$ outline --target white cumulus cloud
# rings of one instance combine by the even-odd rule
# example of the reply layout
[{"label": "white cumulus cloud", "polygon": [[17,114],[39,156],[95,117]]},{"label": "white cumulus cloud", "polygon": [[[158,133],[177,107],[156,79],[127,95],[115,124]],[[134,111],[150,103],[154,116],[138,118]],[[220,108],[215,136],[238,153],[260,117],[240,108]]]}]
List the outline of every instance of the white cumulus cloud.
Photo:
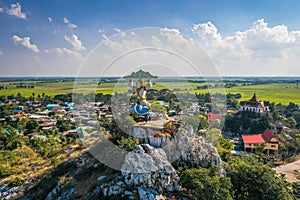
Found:
[{"label": "white cumulus cloud", "polygon": [[138,35],[134,32],[130,32],[130,33],[132,36],[136,36]]},{"label": "white cumulus cloud", "polygon": [[7,14],[12,15],[18,17],[16,18],[26,19],[26,13],[22,12],[21,7],[22,6],[18,3],[14,4],[11,4],[11,7],[8,11],[7,9]]},{"label": "white cumulus cloud", "polygon": [[26,37],[22,38],[17,36],[18,35],[13,35],[12,39],[15,44],[17,45],[21,45],[31,50],[36,53],[40,52],[39,51],[38,47],[36,46],[38,45],[32,44],[31,45],[30,38],[31,37]]},{"label": "white cumulus cloud", "polygon": [[51,23],[52,22],[52,18],[50,17],[48,17],[48,21]]},{"label": "white cumulus cloud", "polygon": [[273,75],[280,74],[279,69],[289,61],[289,67],[294,66],[297,60],[300,61],[299,57],[300,55],[300,31],[289,31],[286,25],[269,26],[267,22],[263,19],[259,19],[253,23],[251,27],[243,31],[238,31],[231,35],[226,37],[219,33],[217,27],[210,22],[193,25],[192,31],[199,37],[198,40],[204,47],[216,63],[223,68],[224,72],[232,74],[242,74],[242,73],[250,75],[255,74],[259,75],[264,74],[271,74]]},{"label": "white cumulus cloud", "polygon": [[79,53],[70,49],[66,48],[55,48],[54,50],[61,58],[65,56],[70,56],[75,58],[80,61],[81,60],[83,59],[82,55]]},{"label": "white cumulus cloud", "polygon": [[119,33],[122,38],[126,37],[126,33],[124,32],[120,29],[116,27],[114,29],[115,32]]},{"label": "white cumulus cloud", "polygon": [[4,12],[4,9],[0,7],[0,13]]},{"label": "white cumulus cloud", "polygon": [[120,29],[116,27],[115,26],[114,31],[119,33],[120,31],[121,33],[121,29]]},{"label": "white cumulus cloud", "polygon": [[64,17],[63,22],[69,26],[67,27],[74,29],[78,27],[78,26],[70,22],[69,19],[65,18]]},{"label": "white cumulus cloud", "polygon": [[83,45],[81,41],[79,40],[77,35],[74,34],[70,37],[69,37],[65,35],[64,38],[76,51],[81,51],[86,49]]}]

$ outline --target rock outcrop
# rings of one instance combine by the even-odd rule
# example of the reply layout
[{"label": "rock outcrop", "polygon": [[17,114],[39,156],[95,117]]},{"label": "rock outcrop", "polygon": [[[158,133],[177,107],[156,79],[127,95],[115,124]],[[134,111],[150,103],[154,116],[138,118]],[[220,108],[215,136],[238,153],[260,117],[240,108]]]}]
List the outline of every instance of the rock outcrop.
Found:
[{"label": "rock outcrop", "polygon": [[103,176],[98,178],[99,186],[94,191],[95,194],[100,193],[104,196],[126,196],[130,199],[136,199],[136,195],[142,200],[164,199],[164,197],[160,194],[169,192],[180,191],[181,189],[179,185],[179,177],[176,171],[168,160],[164,150],[150,146],[149,144],[143,144],[141,145],[137,145],[132,152],[129,152],[126,156],[123,164],[121,170],[122,175],[108,176],[110,177]]},{"label": "rock outcrop", "polygon": [[125,178],[126,183],[135,187],[140,186],[144,186],[155,189],[160,192],[165,191],[171,192],[180,190],[179,183],[178,185],[179,178],[176,171],[168,160],[164,150],[150,146],[149,144],[143,144],[135,147],[133,151],[127,154],[121,169],[122,174]]},{"label": "rock outcrop", "polygon": [[71,184],[66,187],[61,187],[61,186],[59,183],[47,196],[45,200],[71,200],[75,198],[76,198],[77,193],[76,189],[72,186],[71,185]]},{"label": "rock outcrop", "polygon": [[28,189],[29,188],[33,185],[34,185],[34,179],[30,179],[28,178],[24,184],[20,186],[10,186],[0,185],[0,199],[13,199],[17,198],[19,193],[23,191]]},{"label": "rock outcrop", "polygon": [[161,148],[165,151],[168,160],[174,165],[184,167],[207,167],[215,165],[221,166],[221,160],[218,154],[217,150],[213,144],[208,142],[201,136],[195,134],[192,127],[184,128],[180,128],[177,132],[173,134],[172,138],[168,137],[164,135],[160,137],[155,137],[155,133],[159,130],[152,127],[136,126],[133,129],[135,138],[142,138],[143,142],[157,148]]},{"label": "rock outcrop", "polygon": [[[125,154],[123,162],[121,160],[121,173],[115,173],[108,175],[98,177],[96,181],[96,186],[90,194],[89,199],[101,199],[104,197],[109,197],[113,199],[123,198],[133,200],[162,200],[166,199],[181,189],[177,172],[173,166],[184,167],[207,167],[215,165],[221,166],[221,161],[216,148],[202,137],[194,133],[192,128],[180,128],[170,137],[151,137],[155,133],[149,126],[145,131],[142,127],[137,133],[144,137],[151,144],[143,144],[135,146],[134,150]],[[66,184],[65,187],[58,185],[48,194],[47,199],[72,199],[76,198],[78,191],[70,184]],[[87,168],[80,165],[91,166],[90,168],[100,168],[94,163],[82,158],[76,160],[75,165],[80,169]],[[156,143],[152,147],[151,143]],[[149,134],[151,138],[147,138]]]},{"label": "rock outcrop", "polygon": [[170,138],[165,135],[158,137],[155,136],[158,131],[162,131],[160,130],[164,127],[161,125],[160,127],[150,126],[134,126],[133,129],[133,136],[140,139],[141,143],[149,144],[152,146],[157,148],[161,148],[162,146],[163,145],[171,141],[171,138]]},{"label": "rock outcrop", "polygon": [[[181,128],[175,133],[174,133],[172,138],[155,138],[151,135],[155,133],[149,128],[145,129],[139,128],[135,133],[140,136],[144,137],[144,141],[148,141],[149,144],[143,144],[135,146],[134,150],[126,155],[121,168],[122,175],[116,177],[109,181],[102,181],[109,177],[100,177],[102,183],[97,190],[102,192],[104,196],[112,196],[116,195],[121,196],[126,196],[130,199],[134,199],[137,197],[142,200],[164,199],[163,194],[181,190],[179,183],[179,177],[173,166],[188,167],[207,167],[216,165],[221,166],[221,161],[217,151],[213,144],[206,142],[204,138],[195,134],[192,128]],[[154,142],[153,146],[150,145]]]},{"label": "rock outcrop", "polygon": [[171,142],[165,144],[162,147],[166,153],[168,159],[174,166],[187,167],[207,167],[216,165],[221,166],[221,160],[218,153],[216,147],[212,143],[208,143],[203,137],[198,135],[194,133],[193,128],[183,128],[179,129],[177,133],[175,133]]}]

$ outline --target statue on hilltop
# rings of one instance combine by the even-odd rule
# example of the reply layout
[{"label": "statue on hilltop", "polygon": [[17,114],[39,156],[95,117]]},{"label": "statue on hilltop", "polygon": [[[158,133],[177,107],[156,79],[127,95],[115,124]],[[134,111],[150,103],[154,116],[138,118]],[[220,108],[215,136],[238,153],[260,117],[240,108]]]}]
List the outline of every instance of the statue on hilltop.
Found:
[{"label": "statue on hilltop", "polygon": [[129,82],[130,89],[135,91],[138,98],[138,100],[130,109],[130,111],[135,113],[139,115],[147,115],[150,109],[151,105],[147,100],[147,90],[151,89],[152,88],[152,84],[151,79],[148,79],[146,85],[145,83],[140,77],[139,79],[136,83],[136,86],[134,86],[133,79],[130,79]]}]

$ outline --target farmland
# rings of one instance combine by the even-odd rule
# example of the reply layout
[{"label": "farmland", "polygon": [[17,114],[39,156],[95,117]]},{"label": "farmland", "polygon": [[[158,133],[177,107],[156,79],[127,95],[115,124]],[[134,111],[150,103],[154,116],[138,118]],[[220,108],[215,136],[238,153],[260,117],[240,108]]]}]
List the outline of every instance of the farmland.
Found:
[{"label": "farmland", "polygon": [[[236,86],[225,88],[225,93],[240,93],[242,96],[241,100],[250,99],[255,91],[260,99],[272,102],[285,104],[286,105],[292,102],[300,104],[300,89],[296,83],[280,83],[272,83],[254,84],[237,84]],[[34,85],[34,88],[19,88],[16,86],[20,85],[21,81],[2,81],[0,85],[5,87],[5,89],[0,90],[0,94],[5,96],[12,95],[16,96],[19,92],[23,96],[28,97],[34,94],[35,96],[44,94],[52,97],[58,94],[65,94],[73,92],[74,84],[74,80],[65,80],[63,81],[58,78],[58,80],[52,81],[30,81],[32,80],[22,81],[23,85]],[[87,79],[79,82],[77,85],[75,83],[76,92],[85,94],[93,92],[107,94],[111,94],[115,91],[120,92],[125,92],[129,89],[126,82],[117,83],[116,80],[112,81],[105,81],[98,85],[95,79]],[[205,83],[183,82],[169,81],[157,82],[154,81],[153,89],[159,90],[164,89],[176,90],[177,92],[202,93],[207,93],[209,89],[198,89],[199,85],[204,87]],[[224,88],[210,87],[209,92],[224,92]],[[206,83],[212,85],[216,83]],[[232,80],[233,84],[236,81]]]}]

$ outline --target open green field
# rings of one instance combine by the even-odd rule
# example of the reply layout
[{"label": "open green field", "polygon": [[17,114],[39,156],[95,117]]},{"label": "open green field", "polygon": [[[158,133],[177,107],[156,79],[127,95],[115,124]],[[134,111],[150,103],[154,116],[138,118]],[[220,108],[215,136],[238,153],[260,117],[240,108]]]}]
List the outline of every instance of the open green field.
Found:
[{"label": "open green field", "polygon": [[[246,86],[238,86],[230,88],[225,89],[226,93],[240,93],[243,97],[239,100],[248,100],[252,97],[254,92],[256,92],[258,98],[261,100],[284,104],[285,105],[289,104],[291,102],[295,103],[300,104],[300,86],[298,89],[295,84],[279,84],[277,83],[275,84],[252,85]],[[207,91],[208,90],[195,90],[195,92],[200,93]],[[214,92],[215,92],[219,90],[220,89],[212,89],[209,91]]]},{"label": "open green field", "polygon": [[[285,84],[276,83],[272,84],[252,85],[243,86],[241,85],[234,87],[225,89],[226,93],[239,93],[243,96],[241,100],[247,100],[251,98],[254,92],[256,92],[257,96],[262,100],[278,103],[287,104],[290,102],[300,104],[300,87],[297,88],[296,84]],[[32,95],[33,92],[36,96],[43,93],[50,96],[54,96],[58,94],[65,94],[73,92],[74,82],[72,81],[68,81],[66,82],[50,82],[44,83],[38,82],[34,83],[35,88],[31,89],[25,88],[17,88],[16,85],[17,83],[12,82],[8,82],[3,85],[8,88],[0,91],[0,95],[15,95],[15,96],[19,93],[24,96],[28,97]],[[203,83],[189,83],[164,82],[153,85],[153,89],[160,90],[166,88],[171,90],[176,89],[181,91],[179,92],[200,93],[207,93],[208,91],[207,89],[201,90],[197,90],[197,86],[203,86]],[[111,94],[114,92],[114,87],[116,92],[124,92],[128,90],[127,83],[101,83],[96,89],[96,93]],[[82,82],[76,91],[80,93],[86,94],[91,92],[95,92],[95,84],[90,82]],[[213,93],[222,91],[222,89],[215,88],[209,90]]]},{"label": "open green field", "polygon": [[163,85],[158,84],[153,87],[155,89],[163,89],[165,85],[170,88],[179,88],[183,92],[187,91],[188,92],[205,93],[209,92],[213,93],[217,92],[222,93],[226,92],[227,93],[240,93],[243,97],[239,100],[248,100],[252,97],[254,92],[256,92],[258,98],[261,100],[284,104],[285,106],[291,102],[295,103],[300,104],[300,87],[297,88],[296,84],[282,84],[276,83],[272,84],[252,85],[243,86],[241,85],[230,88],[221,89],[219,88],[205,89],[201,90],[197,90],[197,86],[202,86],[205,84],[190,83],[192,84],[187,85],[183,83],[163,83]]},{"label": "open green field", "polygon": [[239,86],[227,89],[227,92],[234,93],[240,93],[242,96],[242,100],[246,100],[250,99],[253,95],[255,91],[259,99],[263,100],[277,103],[281,103],[285,105],[289,104],[291,102],[295,103],[300,104],[300,88],[297,88],[295,84],[267,84],[263,85],[259,85],[243,86]]},{"label": "open green field", "polygon": [[[7,87],[7,89],[1,90],[0,91],[0,95],[6,95],[4,96],[12,95],[16,96],[19,92],[22,96],[28,97],[32,95],[34,92],[35,96],[40,95],[38,94],[46,93],[44,94],[52,97],[58,94],[64,94],[73,93],[74,83],[73,81],[68,81],[70,82],[60,82],[38,83],[34,83],[35,88],[17,88],[15,84],[16,83],[7,83],[3,85]],[[96,93],[111,94],[113,93],[114,83],[104,83],[96,87]],[[93,92],[95,92],[95,84],[93,83],[87,83],[80,84],[80,88],[75,86],[77,92],[85,94]],[[123,90],[125,91],[125,87]]]}]

